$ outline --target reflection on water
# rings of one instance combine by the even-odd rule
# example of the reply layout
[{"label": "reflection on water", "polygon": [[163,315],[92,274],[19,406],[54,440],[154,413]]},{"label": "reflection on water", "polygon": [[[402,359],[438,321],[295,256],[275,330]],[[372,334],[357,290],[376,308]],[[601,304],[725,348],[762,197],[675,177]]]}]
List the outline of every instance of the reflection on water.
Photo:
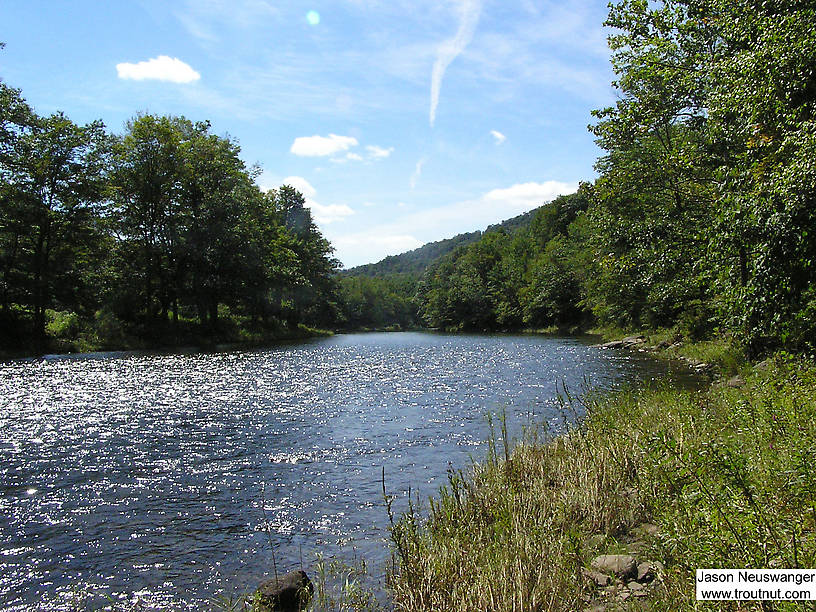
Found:
[{"label": "reflection on water", "polygon": [[603,390],[634,380],[685,376],[643,356],[597,349],[579,340],[536,337],[396,333],[343,335],[270,350],[175,354],[121,354],[19,361],[0,364],[0,609],[59,608],[73,588],[83,587],[177,609],[197,608],[216,593],[248,590],[271,571],[272,559],[267,534],[261,531],[265,512],[272,527],[279,570],[298,568],[302,553],[307,572],[316,552],[345,557],[362,554],[376,570],[384,565],[386,514],[382,505],[381,474],[384,467],[389,491],[404,495],[409,488],[426,498],[444,481],[447,467],[461,468],[482,455],[487,429],[485,414],[504,411],[515,430],[528,422],[559,427],[562,421],[555,399],[556,383],[576,390],[585,382]]}]

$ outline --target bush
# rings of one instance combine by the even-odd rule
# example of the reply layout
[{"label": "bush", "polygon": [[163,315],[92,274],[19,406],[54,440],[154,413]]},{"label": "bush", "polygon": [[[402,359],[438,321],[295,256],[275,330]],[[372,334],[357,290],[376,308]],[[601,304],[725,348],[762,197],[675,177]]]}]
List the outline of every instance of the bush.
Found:
[{"label": "bush", "polygon": [[46,334],[53,338],[61,340],[75,340],[81,331],[81,322],[78,314],[71,311],[58,311],[47,309],[45,312],[45,326]]}]

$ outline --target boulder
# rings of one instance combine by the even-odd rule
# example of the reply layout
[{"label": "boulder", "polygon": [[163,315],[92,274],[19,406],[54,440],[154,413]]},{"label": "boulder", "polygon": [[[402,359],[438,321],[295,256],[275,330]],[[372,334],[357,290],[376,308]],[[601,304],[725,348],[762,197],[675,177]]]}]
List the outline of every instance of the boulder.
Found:
[{"label": "boulder", "polygon": [[624,347],[624,345],[623,341],[619,340],[615,341],[612,341],[597,345],[600,348],[620,348]]},{"label": "boulder", "polygon": [[611,582],[611,577],[603,573],[586,568],[581,568],[581,572],[585,579],[593,583],[597,586],[602,587],[608,586]]},{"label": "boulder", "polygon": [[646,343],[646,337],[641,335],[636,336],[630,336],[622,339],[621,341],[624,347],[628,347],[640,345]]},{"label": "boulder", "polygon": [[637,564],[635,558],[629,555],[601,555],[592,560],[591,565],[592,568],[605,573],[611,573],[622,579],[633,578],[637,575]]},{"label": "boulder", "polygon": [[314,591],[314,586],[304,571],[296,570],[279,577],[270,579],[261,583],[256,592],[256,601],[259,612],[299,612],[306,609]]},{"label": "boulder", "polygon": [[658,573],[663,571],[663,566],[660,562],[654,561],[646,561],[639,564],[637,568],[637,581],[641,583],[653,581],[658,575]]},{"label": "boulder", "polygon": [[630,336],[619,340],[612,341],[597,345],[600,348],[630,348],[641,345],[646,343],[646,336]]},{"label": "boulder", "polygon": [[745,385],[745,381],[740,375],[735,375],[728,380],[726,384],[729,387],[735,388],[739,388]]}]

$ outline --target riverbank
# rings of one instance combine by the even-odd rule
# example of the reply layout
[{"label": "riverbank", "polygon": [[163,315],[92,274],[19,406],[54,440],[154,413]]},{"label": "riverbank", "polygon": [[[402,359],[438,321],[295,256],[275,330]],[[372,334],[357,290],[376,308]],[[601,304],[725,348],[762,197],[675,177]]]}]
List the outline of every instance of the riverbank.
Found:
[{"label": "riverbank", "polygon": [[0,360],[34,357],[49,354],[61,354],[132,351],[172,350],[192,347],[204,350],[231,348],[257,348],[283,343],[333,335],[333,331],[309,327],[303,324],[252,329],[239,325],[234,320],[223,321],[216,332],[201,329],[196,323],[184,322],[180,325],[174,325],[170,322],[145,334],[130,333],[120,330],[115,333],[99,334],[71,328],[67,325],[63,328],[55,326],[48,333],[44,341],[31,343],[17,348],[0,349]]},{"label": "riverbank", "polygon": [[[407,513],[391,530],[400,567],[392,582],[396,610],[518,610],[695,609],[694,570],[703,567],[803,568],[816,566],[815,500],[816,473],[816,366],[810,361],[781,354],[753,369],[744,364],[738,381],[731,385],[724,381],[698,391],[653,388],[605,398],[565,399],[565,409],[586,410],[586,418],[566,435],[547,441],[531,435],[513,449],[493,444],[486,460],[469,472],[451,474],[448,483],[426,509]],[[618,564],[618,575],[604,563],[603,555],[626,555],[632,558]],[[694,351],[725,355],[731,351],[698,346]],[[771,609],[788,609],[782,603]]]}]

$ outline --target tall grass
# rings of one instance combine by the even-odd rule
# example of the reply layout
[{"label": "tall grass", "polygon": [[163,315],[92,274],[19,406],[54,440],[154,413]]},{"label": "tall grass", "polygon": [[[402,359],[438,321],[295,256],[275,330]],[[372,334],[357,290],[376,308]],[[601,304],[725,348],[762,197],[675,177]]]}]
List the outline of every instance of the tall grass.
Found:
[{"label": "tall grass", "polygon": [[[394,606],[396,610],[581,610],[597,594],[581,577],[581,570],[598,554],[623,551],[629,534],[645,521],[657,523],[659,530],[640,555],[664,562],[666,569],[659,588],[653,589],[647,604],[657,610],[702,609],[694,599],[694,569],[702,567],[816,567],[816,367],[811,363],[779,357],[767,371],[751,374],[742,389],[718,388],[695,391],[656,388],[587,400],[587,417],[565,435],[543,443],[524,439],[510,452],[493,444],[486,460],[466,473],[450,472],[447,484],[422,513],[414,506],[391,528],[398,559],[392,582]],[[732,603],[712,605],[711,609],[752,609]],[[794,609],[792,604],[780,603],[754,609]]]}]

